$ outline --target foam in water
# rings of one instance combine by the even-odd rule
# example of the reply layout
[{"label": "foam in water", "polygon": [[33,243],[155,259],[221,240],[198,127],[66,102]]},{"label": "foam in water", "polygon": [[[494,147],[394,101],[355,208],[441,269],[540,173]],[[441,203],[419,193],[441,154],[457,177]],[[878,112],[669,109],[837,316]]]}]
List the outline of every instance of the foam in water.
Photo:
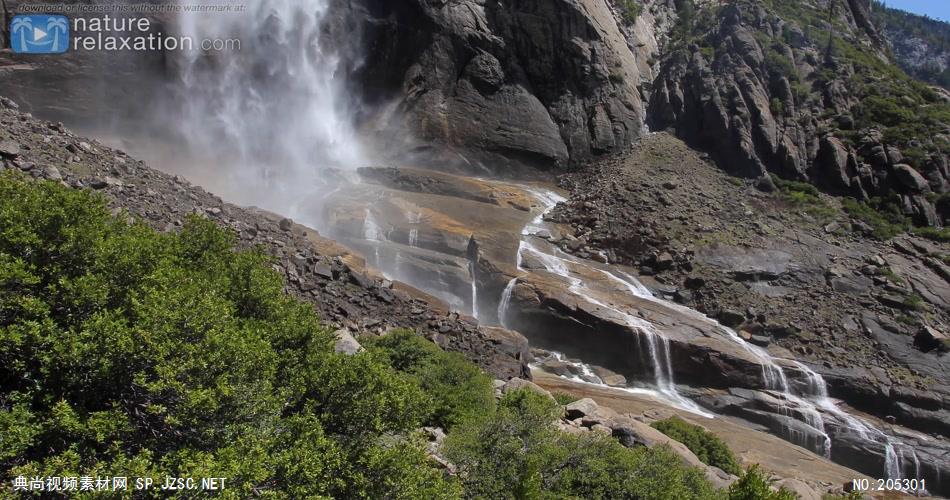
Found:
[{"label": "foam in water", "polygon": [[408,235],[408,245],[411,247],[416,247],[418,243],[418,226],[421,222],[422,217],[420,213],[416,212],[410,212],[407,218],[407,222],[411,225]]}]

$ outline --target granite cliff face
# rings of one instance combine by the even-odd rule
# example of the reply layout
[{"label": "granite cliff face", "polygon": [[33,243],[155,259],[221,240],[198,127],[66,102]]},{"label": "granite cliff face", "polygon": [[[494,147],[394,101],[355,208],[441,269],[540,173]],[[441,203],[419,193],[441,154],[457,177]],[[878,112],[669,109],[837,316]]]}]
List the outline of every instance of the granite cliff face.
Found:
[{"label": "granite cliff face", "polygon": [[758,177],[770,172],[785,178],[808,181],[829,192],[868,201],[874,198],[887,198],[904,215],[923,225],[942,225],[948,216],[946,203],[934,203],[948,188],[946,119],[948,94],[911,80],[887,60],[882,39],[869,18],[868,4],[860,0],[845,2],[805,2],[781,4],[770,8],[758,2],[738,1],[716,10],[706,9],[701,19],[683,24],[681,33],[666,50],[649,109],[654,128],[669,128],[688,141],[715,154],[724,168],[743,177]]},{"label": "granite cliff face", "polygon": [[950,89],[950,24],[945,22],[887,7],[879,2],[874,2],[872,16],[879,30],[884,36],[892,52],[895,63],[915,78]]},{"label": "granite cliff face", "polygon": [[488,165],[497,172],[514,163],[546,169],[591,156],[621,150],[643,133],[643,105],[639,88],[646,65],[638,61],[616,21],[616,13],[605,0],[518,0],[504,3],[496,0],[396,1],[362,0],[359,14],[366,58],[355,76],[362,91],[374,104],[387,103],[384,114],[388,127],[404,128],[420,143],[447,147],[469,162]]}]

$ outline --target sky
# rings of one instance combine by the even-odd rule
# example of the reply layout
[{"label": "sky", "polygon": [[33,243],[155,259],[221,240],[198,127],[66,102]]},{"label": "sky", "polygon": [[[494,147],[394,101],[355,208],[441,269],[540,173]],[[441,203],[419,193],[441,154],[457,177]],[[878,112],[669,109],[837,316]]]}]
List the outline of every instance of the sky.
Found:
[{"label": "sky", "polygon": [[888,7],[895,8],[918,14],[924,15],[945,21],[950,22],[950,0],[883,0]]}]

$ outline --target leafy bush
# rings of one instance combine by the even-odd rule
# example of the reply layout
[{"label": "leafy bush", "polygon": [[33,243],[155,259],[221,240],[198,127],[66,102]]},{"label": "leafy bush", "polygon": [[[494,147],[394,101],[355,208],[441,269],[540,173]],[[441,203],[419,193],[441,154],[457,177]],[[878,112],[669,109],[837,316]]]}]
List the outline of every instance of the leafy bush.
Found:
[{"label": "leafy bush", "polygon": [[643,5],[636,0],[621,0],[621,9],[624,21],[631,24],[636,22],[643,9]]},{"label": "leafy bush", "polygon": [[379,349],[397,371],[409,374],[417,380],[419,385],[434,401],[432,413],[425,419],[425,424],[450,429],[472,416],[493,410],[495,404],[494,391],[491,383],[492,379],[459,354],[445,352],[433,343],[409,331],[401,330],[366,342],[367,349]]},{"label": "leafy bush", "polygon": [[467,498],[668,498],[672,499],[713,498],[715,493],[700,471],[685,466],[679,458],[667,449],[625,448],[612,438],[594,432],[577,435],[558,432],[553,423],[562,410],[555,402],[532,391],[523,390],[506,393],[494,414],[470,422],[449,435],[445,444],[445,454],[457,467]]},{"label": "leafy bush", "polygon": [[821,221],[829,220],[833,218],[837,215],[837,211],[820,198],[819,191],[815,186],[807,183],[782,179],[773,174],[772,178],[780,193],[783,200],[793,206],[798,208],[813,217]]},{"label": "leafy bush", "polygon": [[950,242],[950,229],[946,228],[939,229],[932,227],[920,227],[914,229],[913,232],[916,235],[933,240],[934,241],[946,243]]},{"label": "leafy bush", "polygon": [[431,411],[427,396],[411,377],[392,369],[383,356],[369,352],[349,357],[333,353],[331,332],[320,324],[311,306],[285,296],[282,281],[261,251],[235,252],[233,236],[199,217],[189,218],[180,234],[159,234],[141,224],[129,224],[110,215],[103,198],[48,182],[33,182],[8,173],[0,176],[0,431],[0,468],[4,477],[105,475],[148,476],[159,482],[166,476],[228,476],[228,493],[240,499],[261,492],[278,499],[323,496],[411,498],[458,496],[458,484],[430,465],[422,445],[411,433]]},{"label": "leafy bush", "polygon": [[738,475],[741,473],[741,468],[735,456],[725,443],[716,436],[697,425],[691,424],[676,416],[654,422],[651,426],[672,438],[682,443],[694,453],[702,462],[719,468],[727,472]]},{"label": "leafy bush", "polygon": [[560,405],[565,406],[579,400],[579,398],[571,394],[560,392],[554,392],[552,395],[555,399]]},{"label": "leafy bush", "polygon": [[728,496],[729,500],[795,500],[798,498],[796,494],[784,487],[778,490],[772,490],[771,485],[772,481],[757,465],[753,465],[742,474],[738,480],[731,485],[728,491]]},{"label": "leafy bush", "polygon": [[[905,218],[895,210],[889,207],[884,210],[877,209],[867,204],[859,202],[852,198],[843,198],[842,203],[843,208],[850,216],[863,222],[872,228],[872,235],[879,240],[888,240],[905,231],[909,225]],[[887,207],[886,203],[880,200],[871,200],[875,205]]]},{"label": "leafy bush", "polygon": [[779,51],[779,48],[775,46],[769,46],[766,50],[764,62],[766,70],[769,74],[777,78],[784,77],[793,82],[800,79],[799,73],[793,61],[786,55]]}]

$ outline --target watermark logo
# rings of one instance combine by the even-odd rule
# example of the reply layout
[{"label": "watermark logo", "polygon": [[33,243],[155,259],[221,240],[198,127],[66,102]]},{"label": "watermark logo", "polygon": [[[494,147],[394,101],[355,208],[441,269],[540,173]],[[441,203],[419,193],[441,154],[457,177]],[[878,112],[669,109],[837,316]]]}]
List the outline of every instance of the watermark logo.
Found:
[{"label": "watermark logo", "polygon": [[30,54],[56,54],[65,52],[69,49],[70,41],[70,26],[66,17],[62,15],[16,15],[11,19],[10,28],[11,48],[15,53]]}]

